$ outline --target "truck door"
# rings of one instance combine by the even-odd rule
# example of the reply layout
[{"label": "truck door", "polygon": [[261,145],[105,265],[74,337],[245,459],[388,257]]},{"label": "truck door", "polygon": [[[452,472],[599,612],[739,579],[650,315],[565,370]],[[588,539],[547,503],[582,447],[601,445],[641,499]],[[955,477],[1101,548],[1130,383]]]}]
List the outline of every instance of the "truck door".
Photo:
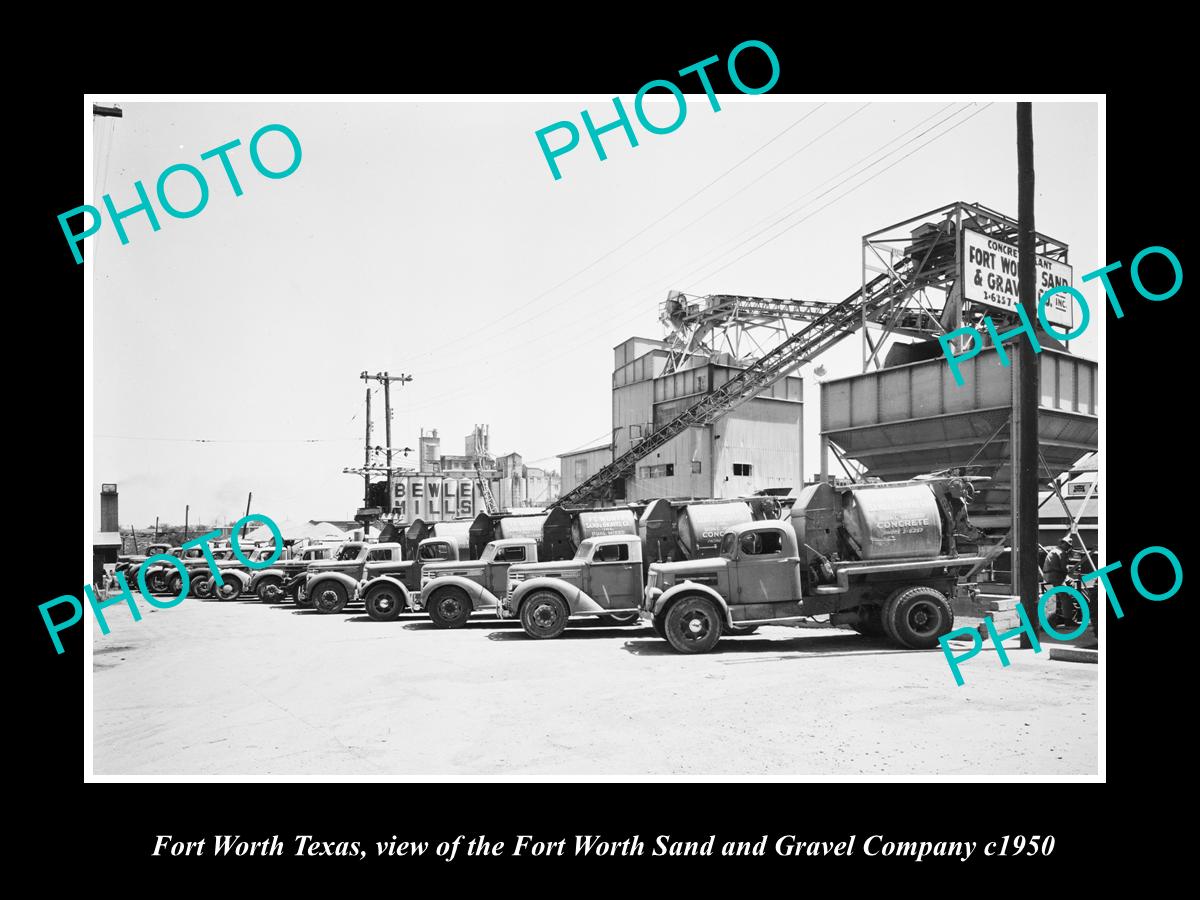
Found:
[{"label": "truck door", "polygon": [[798,578],[799,567],[797,558],[786,555],[787,544],[781,531],[776,528],[743,532],[739,537],[736,564],[728,567],[732,597],[731,610],[734,621],[799,615],[800,597]]},{"label": "truck door", "polygon": [[503,598],[507,590],[507,573],[511,565],[527,562],[527,548],[523,546],[507,546],[499,549],[493,561],[485,573],[484,587],[498,598]]},{"label": "truck door", "polygon": [[642,591],[642,563],[631,559],[629,544],[599,544],[594,551],[588,568],[589,580],[586,591],[590,597],[602,606],[609,609],[629,609],[638,607]]}]

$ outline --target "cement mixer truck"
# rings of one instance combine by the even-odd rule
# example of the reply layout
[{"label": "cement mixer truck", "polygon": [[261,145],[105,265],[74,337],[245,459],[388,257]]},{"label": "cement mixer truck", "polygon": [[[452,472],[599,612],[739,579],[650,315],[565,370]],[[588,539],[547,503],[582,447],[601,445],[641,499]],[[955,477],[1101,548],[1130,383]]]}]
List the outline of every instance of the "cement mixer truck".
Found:
[{"label": "cement mixer truck", "polygon": [[723,634],[735,634],[737,628],[826,616],[830,625],[846,624],[865,634],[881,635],[905,648],[926,649],[938,646],[938,638],[953,629],[953,614],[949,599],[957,581],[984,557],[958,554],[958,539],[977,536],[965,513],[976,478],[928,477],[907,482],[839,485],[820,483],[803,487],[786,519],[743,523],[724,530],[717,557],[650,565],[640,613],[678,653],[711,652]]},{"label": "cement mixer truck", "polygon": [[415,597],[419,597],[423,567],[432,563],[470,559],[470,521],[456,521],[427,523],[418,519],[409,526],[405,536],[408,559],[375,563],[367,563],[354,590],[353,600],[362,600],[369,617],[377,621],[394,621],[404,609],[417,609]]},{"label": "cement mixer truck", "polygon": [[[514,564],[508,570],[508,589],[498,608],[502,616],[518,617],[527,636],[543,639],[558,637],[571,619],[598,616],[614,624],[637,623],[647,567],[657,560],[698,559],[715,554],[719,548],[717,537],[733,524],[778,520],[780,505],[775,498],[761,497],[728,501],[660,500],[623,508],[595,510],[568,510],[560,507],[550,511],[543,526],[543,544],[560,559],[556,561]],[[730,626],[748,634],[756,625]]]}]

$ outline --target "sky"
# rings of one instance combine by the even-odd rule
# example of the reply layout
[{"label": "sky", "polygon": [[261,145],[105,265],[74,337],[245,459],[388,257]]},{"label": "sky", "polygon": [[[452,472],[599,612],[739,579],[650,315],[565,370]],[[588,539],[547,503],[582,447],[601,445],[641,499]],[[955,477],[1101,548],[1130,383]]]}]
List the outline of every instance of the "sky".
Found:
[{"label": "sky", "polygon": [[[170,218],[154,200],[160,231],[140,212],[124,220],[130,243],[122,246],[109,219],[85,247],[94,260],[95,484],[118,483],[122,527],[182,522],[187,504],[192,522],[221,523],[240,517],[252,490],[254,511],[281,519],[350,519],[362,500],[362,478],[341,471],[363,462],[365,371],[413,375],[411,383],[393,386],[393,446],[416,448],[419,429],[438,428],[445,454],[458,454],[474,423],[489,423],[493,453],[519,452],[527,464],[557,468],[556,455],[609,440],[613,347],[632,335],[661,338],[658,309],[669,290],[837,301],[861,285],[861,235],[960,199],[1016,215],[1015,103],[958,101],[818,103],[794,96],[722,96],[716,113],[702,94],[690,96],[683,125],[668,135],[651,135],[633,120],[639,144],[632,148],[620,129],[602,136],[608,159],[598,160],[579,118],[586,107],[598,125],[613,119],[611,98],[517,101],[120,103],[125,116],[94,121],[94,205],[107,192],[118,211],[134,205],[138,178],[152,196],[160,172],[178,162],[197,166],[210,186],[207,207],[189,219]],[[1034,103],[1036,226],[1069,246],[1075,279],[1107,262],[1097,258],[1097,115],[1095,103]],[[268,179],[253,169],[247,147],[258,128],[277,122],[292,128],[302,147],[301,165],[286,178]],[[563,178],[553,179],[534,132],[563,119],[577,123],[582,143],[558,159]],[[805,366],[805,475],[818,471],[819,388],[812,364]],[[855,334],[818,359],[825,380],[861,372],[861,338]],[[199,155],[236,138],[243,144],[229,153],[244,193],[236,198],[217,160]],[[292,160],[287,139],[273,132],[260,145],[264,165],[279,171]],[[171,175],[167,195],[178,209],[193,207],[200,193],[187,174]],[[668,123],[677,109],[671,100],[646,103],[650,121]],[[374,445],[384,445],[382,390],[373,399]],[[1072,343],[1072,351],[1096,359],[1095,330]]]}]

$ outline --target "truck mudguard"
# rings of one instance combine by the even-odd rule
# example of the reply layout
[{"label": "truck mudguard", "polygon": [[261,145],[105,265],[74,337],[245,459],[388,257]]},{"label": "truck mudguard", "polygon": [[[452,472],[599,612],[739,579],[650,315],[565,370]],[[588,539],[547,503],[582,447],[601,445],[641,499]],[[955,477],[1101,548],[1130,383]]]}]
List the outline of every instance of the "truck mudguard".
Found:
[{"label": "truck mudguard", "polygon": [[717,604],[720,611],[727,624],[734,625],[728,606],[724,598],[715,590],[709,586],[690,581],[684,581],[669,588],[657,598],[651,613],[656,616],[667,609],[674,600],[682,595],[702,595],[712,600]]},{"label": "truck mudguard", "polygon": [[539,577],[522,582],[513,593],[510,606],[513,616],[519,618],[520,614],[521,604],[528,595],[540,589],[550,590],[562,596],[567,602],[570,615],[585,612],[609,612],[581,591],[579,587],[557,578]]},{"label": "truck mudguard", "polygon": [[381,583],[385,583],[399,590],[404,602],[405,607],[410,610],[417,610],[416,599],[420,593],[411,593],[402,581],[390,575],[385,574],[376,576],[364,581],[355,584],[356,593],[351,593],[353,598],[362,600],[373,587]]},{"label": "truck mudguard", "polygon": [[499,608],[500,600],[477,582],[463,576],[445,575],[432,580],[421,590],[422,606],[428,606],[429,600],[440,588],[452,586],[462,589],[470,599],[473,609],[484,609]]}]

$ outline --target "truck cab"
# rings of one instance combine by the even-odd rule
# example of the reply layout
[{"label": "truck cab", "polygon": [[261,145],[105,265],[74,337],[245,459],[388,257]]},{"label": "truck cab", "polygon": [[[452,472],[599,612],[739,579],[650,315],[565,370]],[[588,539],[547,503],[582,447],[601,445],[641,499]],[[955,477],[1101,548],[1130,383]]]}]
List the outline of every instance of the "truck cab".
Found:
[{"label": "truck cab", "polygon": [[490,541],[485,547],[479,560],[429,563],[422,568],[420,592],[413,598],[416,609],[425,609],[436,626],[443,628],[463,627],[473,612],[491,612],[499,615],[501,599],[506,595],[510,566],[538,562],[538,544],[534,538],[513,538]]},{"label": "truck cab", "polygon": [[311,564],[323,560],[328,560],[336,553],[341,545],[329,544],[309,545],[294,558],[277,560],[272,567],[252,572],[247,587],[247,591],[256,595],[261,602],[268,603],[280,602],[286,599],[296,599],[296,588],[295,579],[307,570]]},{"label": "truck cab", "polygon": [[357,586],[355,596],[362,599],[368,615],[377,622],[395,620],[404,609],[416,610],[421,591],[422,573],[425,566],[457,561],[469,554],[460,540],[445,536],[424,538],[417,543],[414,560],[381,563],[368,566],[361,581]]},{"label": "truck cab", "polygon": [[723,634],[734,634],[747,627],[827,615],[831,625],[847,624],[864,634],[885,636],[905,648],[926,649],[937,646],[939,637],[954,628],[949,598],[959,577],[984,558],[958,555],[955,539],[965,525],[964,506],[948,502],[963,495],[960,480],[945,478],[896,483],[834,485],[822,483],[803,488],[786,521],[745,523],[723,533],[718,558],[675,563],[655,563],[649,567],[641,614],[680,653],[712,651]]},{"label": "truck cab", "polygon": [[315,562],[309,566],[304,578],[301,597],[308,599],[314,608],[323,613],[340,613],[354,595],[369,563],[402,563],[402,546],[398,543],[371,543],[356,541],[344,543],[332,559]]},{"label": "truck cab", "polygon": [[597,535],[582,541],[571,560],[514,565],[509,568],[508,590],[501,606],[501,615],[518,617],[527,636],[544,639],[559,637],[571,618],[600,615],[617,624],[637,622],[644,581],[641,540],[636,534]]}]

